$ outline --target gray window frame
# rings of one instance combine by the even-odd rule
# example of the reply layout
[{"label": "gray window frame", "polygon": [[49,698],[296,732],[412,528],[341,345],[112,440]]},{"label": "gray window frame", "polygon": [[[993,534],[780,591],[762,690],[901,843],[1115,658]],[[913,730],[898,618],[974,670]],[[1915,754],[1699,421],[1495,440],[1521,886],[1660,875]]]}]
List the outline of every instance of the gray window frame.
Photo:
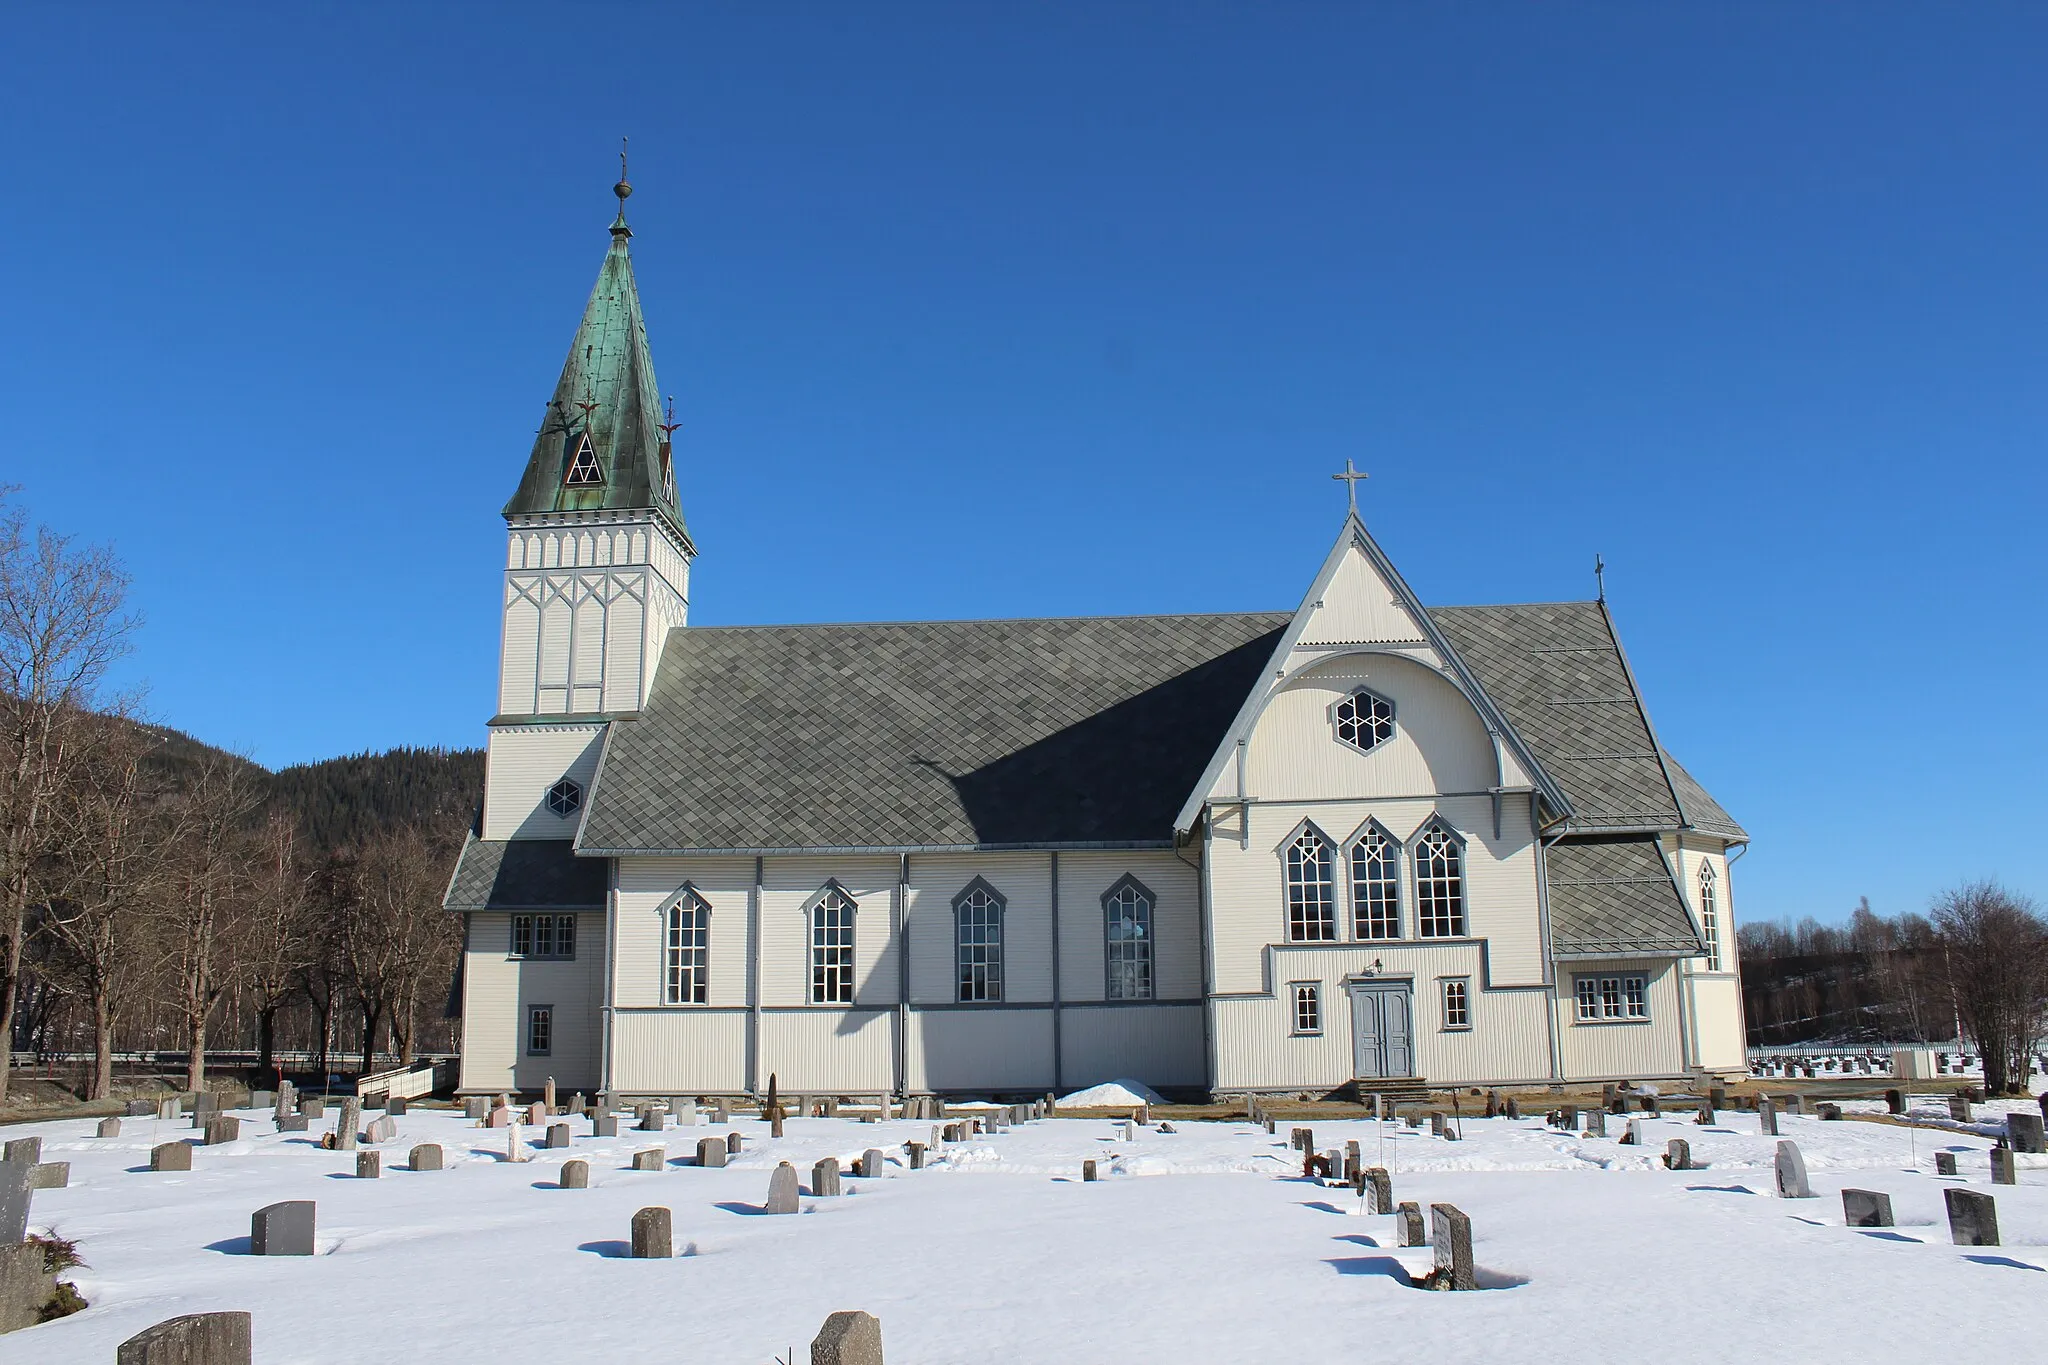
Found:
[{"label": "gray window frame", "polygon": [[[661,906],[662,962],[662,998],[665,1005],[698,1006],[708,1004],[709,964],[709,933],[712,908],[710,901],[689,882]],[[701,945],[687,949],[678,941],[681,933],[680,912],[686,908],[701,917]],[[696,953],[697,961],[691,981],[694,988],[690,998],[685,998],[682,989],[682,959],[686,951]]]},{"label": "gray window frame", "polygon": [[[1321,981],[1294,981],[1288,983],[1288,1000],[1290,1028],[1290,1037],[1318,1037],[1324,1034],[1324,1013],[1321,992]],[[1307,992],[1307,998],[1311,1002],[1315,1016],[1313,1026],[1304,1028],[1301,1023],[1303,992]]]},{"label": "gray window frame", "polygon": [[1704,859],[1695,880],[1700,893],[1701,929],[1707,950],[1704,955],[1706,972],[1711,973],[1723,972],[1719,925],[1719,879],[1711,859]]},{"label": "gray window frame", "polygon": [[[1368,687],[1356,686],[1328,707],[1328,717],[1332,734],[1336,741],[1360,753],[1373,753],[1393,739],[1397,732],[1397,710],[1393,700]],[[1341,727],[1345,723],[1339,715],[1341,709],[1356,702],[1360,697],[1365,697],[1385,708],[1386,734],[1367,745],[1343,735]]]},{"label": "gray window frame", "polygon": [[[1007,896],[978,874],[955,894],[951,902],[955,925],[955,972],[956,1002],[966,1004],[1002,1004],[1006,995],[1005,964]],[[975,896],[986,897],[990,907],[991,939],[972,946],[982,954],[982,960],[971,966],[981,973],[979,994],[970,993],[970,965],[967,959],[970,946],[966,938],[962,911]]]},{"label": "gray window frame", "polygon": [[[857,968],[859,902],[836,880],[828,879],[806,904],[807,953],[810,968],[807,998],[811,1005],[829,1008],[850,1008],[856,1002],[858,993]],[[821,917],[829,900],[835,895],[845,904],[847,942],[843,945],[820,945]],[[821,992],[823,974],[840,968],[837,962],[821,962],[820,953],[844,954],[844,999],[826,999]]]},{"label": "gray window frame", "polygon": [[[1648,984],[1651,975],[1641,968],[1620,971],[1575,973],[1573,977],[1574,1024],[1603,1026],[1648,1024],[1653,1021]],[[1630,980],[1638,983],[1642,1011],[1638,1014],[1628,1013]],[[1606,981],[1615,981],[1616,1014],[1606,1014]],[[1591,983],[1593,1001],[1600,1012],[1589,1017],[1584,1011],[1586,1000],[1586,983]]]},{"label": "gray window frame", "polygon": [[[1156,920],[1158,901],[1151,889],[1132,874],[1126,873],[1108,888],[1101,896],[1104,918],[1105,998],[1115,1000],[1151,1000],[1157,998]],[[1113,926],[1124,920],[1111,907],[1127,891],[1134,892],[1143,903],[1142,932],[1136,940],[1129,938],[1118,940],[1112,936]],[[1142,990],[1135,994],[1127,994],[1121,989],[1125,975],[1119,972],[1118,952],[1124,949],[1126,963],[1137,961],[1127,951],[1134,941],[1142,950]]]},{"label": "gray window frame", "polygon": [[[527,1006],[526,1024],[523,1055],[529,1057],[552,1057],[553,1023],[553,1005],[549,1003],[534,1003]],[[537,1022],[545,1035],[545,1045],[539,1048],[534,1047],[535,1028]]]},{"label": "gray window frame", "polygon": [[[1440,1008],[1440,1028],[1447,1032],[1468,1032],[1473,1030],[1473,1001],[1470,976],[1451,976],[1439,978]],[[1452,994],[1454,986],[1458,993],[1459,1009],[1463,1016],[1463,1022],[1451,1022]]]},{"label": "gray window frame", "polygon": [[[1342,941],[1342,878],[1346,873],[1344,848],[1312,821],[1303,821],[1293,829],[1278,849],[1283,879],[1283,941],[1287,943],[1333,943]],[[1328,874],[1327,887],[1328,935],[1321,937],[1296,936],[1296,883],[1291,854],[1302,839],[1312,834],[1323,846]],[[1304,888],[1311,884],[1305,881],[1299,884]]]},{"label": "gray window frame", "polygon": [[[1467,841],[1447,819],[1437,812],[1424,822],[1411,837],[1408,848],[1416,935],[1416,939],[1458,939],[1470,936],[1470,879]],[[1424,877],[1422,860],[1432,831],[1441,831],[1446,841],[1455,851],[1456,867],[1452,877],[1455,883],[1454,926],[1447,932],[1436,932],[1428,927],[1433,920],[1426,910],[1425,883],[1433,885],[1441,879]]]},{"label": "gray window frame", "polygon": [[[1398,942],[1407,940],[1403,888],[1403,866],[1406,851],[1403,842],[1375,818],[1368,818],[1348,839],[1342,849],[1345,881],[1351,903],[1353,941],[1367,943]],[[1385,839],[1391,853],[1393,934],[1389,935],[1367,935],[1363,930],[1364,921],[1359,894],[1360,881],[1357,875],[1357,854],[1359,847],[1371,833]]]},{"label": "gray window frame", "polygon": [[[509,917],[509,931],[508,958],[523,961],[575,961],[579,936],[576,912],[518,912]],[[550,945],[559,945],[564,927],[568,930],[568,950],[564,952],[553,946],[546,952],[536,951],[533,945],[537,942],[539,926],[541,920],[547,920]],[[525,925],[526,949],[522,951],[520,947],[522,921]]]}]

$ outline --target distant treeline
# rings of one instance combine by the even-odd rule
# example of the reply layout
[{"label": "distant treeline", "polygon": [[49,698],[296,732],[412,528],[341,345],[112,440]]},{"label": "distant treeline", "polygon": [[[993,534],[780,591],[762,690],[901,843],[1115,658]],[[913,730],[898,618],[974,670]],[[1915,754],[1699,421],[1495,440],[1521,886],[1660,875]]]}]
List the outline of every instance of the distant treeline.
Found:
[{"label": "distant treeline", "polygon": [[1848,1045],[1948,1041],[1956,1038],[1957,1006],[1950,990],[1942,938],[1928,917],[1909,912],[1890,919],[1874,913],[1864,898],[1846,925],[1823,925],[1809,917],[1795,925],[1788,921],[1745,923],[1739,930],[1743,987],[1750,1045],[1757,1046],[1800,1044]]},{"label": "distant treeline", "polygon": [[481,797],[484,778],[484,750],[400,747],[381,753],[364,753],[281,769],[270,780],[274,803],[291,815],[303,844],[324,853],[357,846],[400,825],[444,829],[471,821]]}]

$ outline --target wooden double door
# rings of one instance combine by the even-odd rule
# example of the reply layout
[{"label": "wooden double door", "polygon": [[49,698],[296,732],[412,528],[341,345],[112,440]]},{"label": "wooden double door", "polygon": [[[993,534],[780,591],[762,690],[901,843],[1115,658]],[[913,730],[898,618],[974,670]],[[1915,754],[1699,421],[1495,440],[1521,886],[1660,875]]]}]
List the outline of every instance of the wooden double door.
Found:
[{"label": "wooden double door", "polygon": [[1403,1078],[1415,1075],[1413,1036],[1412,983],[1407,981],[1358,981],[1349,984],[1356,1077],[1361,1080]]}]

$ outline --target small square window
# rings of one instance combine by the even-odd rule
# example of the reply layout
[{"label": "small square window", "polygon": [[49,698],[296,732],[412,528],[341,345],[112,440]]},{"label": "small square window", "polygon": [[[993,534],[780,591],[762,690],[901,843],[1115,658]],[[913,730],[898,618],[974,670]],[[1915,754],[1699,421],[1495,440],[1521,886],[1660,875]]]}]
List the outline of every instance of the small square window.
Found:
[{"label": "small square window", "polygon": [[551,915],[516,915],[512,917],[512,955],[519,958],[554,960],[573,960],[575,956],[575,938],[576,916],[572,913]]},{"label": "small square window", "polygon": [[1643,973],[1580,976],[1575,979],[1574,988],[1577,1021],[1582,1022],[1617,1022],[1646,1021],[1650,1017],[1647,1000],[1647,978]]},{"label": "small square window", "polygon": [[1318,983],[1293,983],[1291,987],[1293,1006],[1293,1033],[1297,1035],[1316,1035],[1321,1033],[1320,988]]},{"label": "small square window", "polygon": [[1443,1028],[1447,1030],[1467,1030],[1471,1028],[1469,986],[1467,979],[1447,979],[1442,982],[1443,1004]]},{"label": "small square window", "polygon": [[547,1056],[551,1054],[552,1032],[552,1007],[548,1005],[534,1005],[528,1007],[526,1056]]}]

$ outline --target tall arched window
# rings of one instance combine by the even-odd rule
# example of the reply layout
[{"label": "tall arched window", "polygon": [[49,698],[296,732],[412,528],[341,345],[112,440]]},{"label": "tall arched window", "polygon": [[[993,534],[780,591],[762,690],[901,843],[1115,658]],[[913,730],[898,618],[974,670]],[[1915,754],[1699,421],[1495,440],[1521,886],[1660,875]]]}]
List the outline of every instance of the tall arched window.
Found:
[{"label": "tall arched window", "polygon": [[1153,894],[1133,877],[1125,875],[1103,896],[1106,930],[1107,996],[1111,999],[1152,999],[1154,994],[1152,931]]},{"label": "tall arched window", "polygon": [[686,885],[666,909],[665,932],[664,998],[668,1004],[703,1004],[707,1001],[709,904],[695,889]]},{"label": "tall arched window", "polygon": [[1418,936],[1426,937],[1462,937],[1465,933],[1465,895],[1462,872],[1462,844],[1440,819],[1432,819],[1416,839],[1414,854]]},{"label": "tall arched window", "polygon": [[810,914],[811,936],[811,1002],[817,1004],[851,1004],[854,999],[854,929],[857,904],[835,883],[829,883],[814,904]]},{"label": "tall arched window", "polygon": [[1286,882],[1289,940],[1299,942],[1333,941],[1337,938],[1334,871],[1331,845],[1319,832],[1310,827],[1304,829],[1288,846],[1286,852]]},{"label": "tall arched window", "polygon": [[1002,895],[978,876],[954,898],[958,975],[958,999],[963,1002],[990,1002],[1003,1000],[1003,918],[1006,904]]},{"label": "tall arched window", "polygon": [[1709,972],[1721,971],[1721,957],[1718,927],[1718,903],[1716,875],[1711,862],[1702,864],[1698,877],[1701,914],[1701,925],[1706,945],[1706,967]]},{"label": "tall arched window", "polygon": [[1384,829],[1372,822],[1351,844],[1350,858],[1355,934],[1360,939],[1398,939],[1401,935],[1398,889],[1399,846]]}]

